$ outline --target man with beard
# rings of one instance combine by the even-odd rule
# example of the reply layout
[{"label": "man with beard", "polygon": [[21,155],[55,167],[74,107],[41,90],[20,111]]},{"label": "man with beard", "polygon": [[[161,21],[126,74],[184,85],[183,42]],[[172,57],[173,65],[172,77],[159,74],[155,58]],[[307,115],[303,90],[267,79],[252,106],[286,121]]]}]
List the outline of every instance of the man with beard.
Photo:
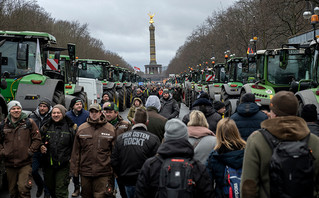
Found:
[{"label": "man with beard", "polygon": [[179,114],[179,108],[178,104],[175,99],[173,99],[171,94],[170,94],[168,89],[164,89],[163,92],[163,96],[160,100],[161,105],[160,114],[161,115],[169,120],[170,119],[177,117]]},{"label": "man with beard", "polygon": [[8,115],[5,120],[1,123],[0,136],[0,158],[4,159],[6,170],[8,182],[10,197],[16,197],[27,198],[31,197],[30,190],[32,186],[32,178],[31,171],[32,173],[31,163],[32,155],[37,152],[41,143],[41,136],[38,128],[35,122],[31,119],[27,118],[26,114],[22,112],[22,107],[19,101],[13,100],[8,103]]},{"label": "man with beard", "polygon": [[[37,108],[37,109],[28,117],[35,121],[39,129],[46,123],[47,123],[49,119],[51,116],[52,107],[51,102],[48,98],[41,99]],[[36,197],[40,197],[42,194],[44,188],[45,195],[44,193],[44,198],[50,197],[49,191],[48,190],[44,184],[43,180],[39,173],[38,174],[39,169],[41,166],[41,161],[42,155],[40,151],[38,151],[33,155],[32,160],[32,175],[36,185],[37,185],[37,190]]]}]

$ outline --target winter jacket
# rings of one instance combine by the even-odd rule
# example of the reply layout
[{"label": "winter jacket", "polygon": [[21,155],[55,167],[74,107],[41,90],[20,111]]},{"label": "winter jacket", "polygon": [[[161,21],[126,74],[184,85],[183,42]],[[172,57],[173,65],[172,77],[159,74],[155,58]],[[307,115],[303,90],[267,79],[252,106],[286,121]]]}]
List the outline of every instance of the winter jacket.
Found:
[{"label": "winter jacket", "polygon": [[182,90],[179,86],[178,88],[175,88],[173,93],[173,97],[177,102],[181,102],[182,100]]},{"label": "winter jacket", "polygon": [[154,134],[158,137],[161,142],[164,136],[165,130],[165,125],[167,121],[167,118],[164,117],[159,114],[156,107],[151,106],[147,108],[147,110],[149,121],[148,126],[147,124],[148,131]]},{"label": "winter jacket", "polygon": [[146,98],[143,92],[142,92],[139,94],[135,93],[133,96],[133,99],[138,98],[140,98],[144,105],[146,101]]},{"label": "winter jacket", "polygon": [[111,156],[111,163],[114,171],[117,175],[124,185],[135,186],[139,172],[142,167],[145,160],[155,155],[160,144],[159,138],[155,135],[147,131],[146,125],[138,123],[140,124],[135,124],[131,130],[120,135],[117,138],[114,149]]},{"label": "winter jacket", "polygon": [[31,158],[33,153],[37,152],[41,143],[41,136],[38,128],[35,122],[31,119],[27,118],[26,114],[22,112],[20,118],[17,122],[13,123],[12,122],[10,113],[1,124],[0,147],[0,158],[4,158],[5,166],[8,167],[20,167],[31,164]]},{"label": "winter jacket", "polygon": [[216,198],[223,198],[224,196],[223,189],[224,185],[225,175],[224,176],[226,165],[235,169],[239,169],[242,168],[244,154],[244,150],[235,150],[221,153],[213,150],[210,155],[207,161],[207,169],[211,177],[212,181],[216,183],[215,190],[214,188],[214,193]]},{"label": "winter jacket", "polygon": [[161,115],[169,120],[170,119],[177,117],[179,114],[179,108],[178,104],[174,98],[173,100],[171,93],[168,99],[161,98],[160,100],[161,106],[160,115]]},{"label": "winter jacket", "polygon": [[311,122],[307,122],[307,125],[311,133],[312,133],[319,137],[319,125],[317,123]]},{"label": "winter jacket", "polygon": [[[241,197],[257,198],[268,198],[264,190],[265,188],[268,195],[270,194],[269,173],[269,164],[272,154],[272,150],[264,137],[259,131],[255,131],[248,138],[245,150],[241,183]],[[279,139],[284,140],[293,141],[300,140],[306,137],[310,132],[305,121],[303,119],[296,116],[283,116],[266,120],[261,123],[261,128],[265,128],[273,135]],[[319,190],[319,139],[315,134],[310,134],[308,145],[311,149],[315,160],[314,165],[315,174],[314,175],[314,183]],[[319,194],[314,193],[314,197]]]},{"label": "winter jacket", "polygon": [[[216,112],[212,105],[201,105],[197,106],[193,106],[192,110],[198,110],[204,113],[205,116],[209,125],[209,129],[213,132],[214,132],[215,134],[218,121],[222,119],[221,115]],[[190,113],[188,114],[187,114],[183,117],[182,121],[187,125],[187,124],[189,121],[189,117]]]},{"label": "winter jacket", "polygon": [[82,108],[78,115],[75,114],[73,110],[71,110],[67,112],[66,111],[66,116],[67,116],[76,124],[77,124],[78,127],[82,124],[87,121],[87,119],[89,116],[89,112],[83,109]]},{"label": "winter jacket", "polygon": [[116,136],[115,135],[114,127],[109,123],[106,120],[102,115],[98,121],[92,121],[89,117],[87,122],[86,122],[80,126],[74,140],[73,149],[71,157],[70,169],[71,175],[76,176],[80,174],[87,177],[106,176],[112,175],[113,173],[110,162],[110,157]]},{"label": "winter jacket", "polygon": [[57,122],[53,121],[51,117],[49,120],[40,130],[43,135],[42,141],[44,145],[47,149],[47,152],[43,155],[45,160],[45,166],[50,166],[56,168],[62,167],[69,164],[69,161],[71,157],[72,150],[74,139],[76,133],[77,127],[69,117],[65,116],[61,121]]},{"label": "winter jacket", "polygon": [[[147,159],[142,168],[137,181],[135,194],[136,198],[155,198],[158,190],[160,176],[160,172],[162,164],[162,162],[156,155],[154,157]],[[192,159],[194,155],[193,146],[185,139],[179,139],[177,140],[169,140],[162,143],[159,148],[157,153],[162,159],[177,157],[181,157],[189,159]],[[209,197],[213,197],[212,188],[212,184],[204,165],[199,162],[200,161],[195,160],[193,167],[195,187],[194,192],[194,197],[199,197],[204,198]]]},{"label": "winter jacket", "polygon": [[[143,105],[142,100],[139,98],[134,98],[132,105],[129,110],[127,117],[128,120],[132,123],[132,122],[134,118],[135,113],[137,108],[142,108],[146,110],[146,109]],[[137,107],[134,105],[136,100],[139,100],[141,104],[139,107]]]},{"label": "winter jacket", "polygon": [[109,123],[113,125],[115,129],[114,128],[116,136],[118,136],[123,133],[131,129],[131,124],[127,121],[125,121],[118,113],[118,116],[113,120],[109,122]]},{"label": "winter jacket", "polygon": [[234,120],[240,133],[242,138],[246,141],[250,134],[255,131],[259,129],[260,129],[260,125],[262,121],[268,119],[267,115],[259,110],[259,106],[255,103],[249,102],[248,103],[244,103],[240,104],[237,108],[237,112],[233,114],[230,118]]},{"label": "winter jacket", "polygon": [[199,160],[202,164],[206,164],[207,158],[208,160],[209,155],[215,146],[216,144],[216,137],[215,137],[213,132],[208,129],[209,128],[198,126],[188,126],[189,142],[194,146],[195,144],[194,153],[194,159]]},{"label": "winter jacket", "polygon": [[49,110],[44,116],[40,115],[39,111],[39,107],[37,107],[35,111],[29,115],[29,119],[30,117],[37,125],[39,129],[51,118],[51,114],[52,108],[51,106]]}]

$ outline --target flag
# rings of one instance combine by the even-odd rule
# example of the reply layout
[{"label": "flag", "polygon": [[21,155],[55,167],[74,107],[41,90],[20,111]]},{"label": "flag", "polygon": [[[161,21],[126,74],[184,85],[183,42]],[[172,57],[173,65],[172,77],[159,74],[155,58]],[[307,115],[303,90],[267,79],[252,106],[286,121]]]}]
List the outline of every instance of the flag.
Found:
[{"label": "flag", "polygon": [[140,71],[140,68],[135,66],[134,65],[134,69]]},{"label": "flag", "polygon": [[40,48],[39,39],[37,39],[37,44],[36,53],[35,68],[35,73],[42,74],[43,74],[42,69],[41,56],[40,52]]}]

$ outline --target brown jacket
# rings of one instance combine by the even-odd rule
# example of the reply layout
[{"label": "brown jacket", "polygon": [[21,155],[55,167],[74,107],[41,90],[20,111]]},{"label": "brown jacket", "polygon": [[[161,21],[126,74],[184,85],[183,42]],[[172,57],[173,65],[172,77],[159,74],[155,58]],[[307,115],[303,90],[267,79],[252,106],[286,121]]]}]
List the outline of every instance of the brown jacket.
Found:
[{"label": "brown jacket", "polygon": [[115,130],[116,136],[118,136],[123,133],[127,131],[131,130],[131,124],[127,121],[125,121],[119,114],[117,118],[118,122],[115,124],[114,128],[115,126]]},{"label": "brown jacket", "polygon": [[113,126],[107,122],[104,116],[101,116],[100,120],[95,122],[88,118],[88,121],[82,124],[79,128],[74,141],[73,148],[71,156],[70,169],[71,175],[76,176],[80,175],[93,177],[100,176],[106,176],[114,174],[111,167],[110,158],[111,154],[114,143],[116,137]]},{"label": "brown jacket", "polygon": [[8,117],[4,120],[3,130],[3,134],[1,131],[0,142],[0,157],[3,157],[5,162],[5,166],[10,167],[21,167],[26,165],[31,164],[31,158],[33,154],[38,150],[41,143],[41,136],[38,128],[36,124],[32,119],[28,119],[26,115],[22,112],[21,118],[16,124],[15,122],[16,127],[15,128],[11,122],[10,115],[9,113]]}]

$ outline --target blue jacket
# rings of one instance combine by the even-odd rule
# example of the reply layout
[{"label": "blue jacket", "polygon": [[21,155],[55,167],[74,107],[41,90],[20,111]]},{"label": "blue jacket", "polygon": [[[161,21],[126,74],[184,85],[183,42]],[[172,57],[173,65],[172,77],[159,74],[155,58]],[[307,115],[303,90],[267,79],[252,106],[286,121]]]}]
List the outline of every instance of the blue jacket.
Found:
[{"label": "blue jacket", "polygon": [[76,124],[77,124],[78,127],[82,124],[87,121],[87,119],[89,116],[89,112],[83,109],[82,109],[80,114],[79,115],[75,115],[75,112],[74,114],[73,110],[68,111],[66,114],[66,116],[67,116]]},{"label": "blue jacket", "polygon": [[214,190],[214,193],[216,198],[223,198],[224,174],[226,165],[235,169],[243,168],[242,167],[244,154],[244,150],[236,150],[225,153],[220,154],[216,151],[213,150],[208,159],[206,166],[213,183],[216,182],[216,186]]},{"label": "blue jacket", "polygon": [[233,114],[230,118],[234,120],[238,128],[242,138],[246,141],[251,133],[261,128],[260,123],[261,125],[261,122],[267,119],[268,119],[267,115],[259,110],[259,106],[255,103],[249,102],[248,103],[244,103],[240,104],[237,108],[237,112]]}]

